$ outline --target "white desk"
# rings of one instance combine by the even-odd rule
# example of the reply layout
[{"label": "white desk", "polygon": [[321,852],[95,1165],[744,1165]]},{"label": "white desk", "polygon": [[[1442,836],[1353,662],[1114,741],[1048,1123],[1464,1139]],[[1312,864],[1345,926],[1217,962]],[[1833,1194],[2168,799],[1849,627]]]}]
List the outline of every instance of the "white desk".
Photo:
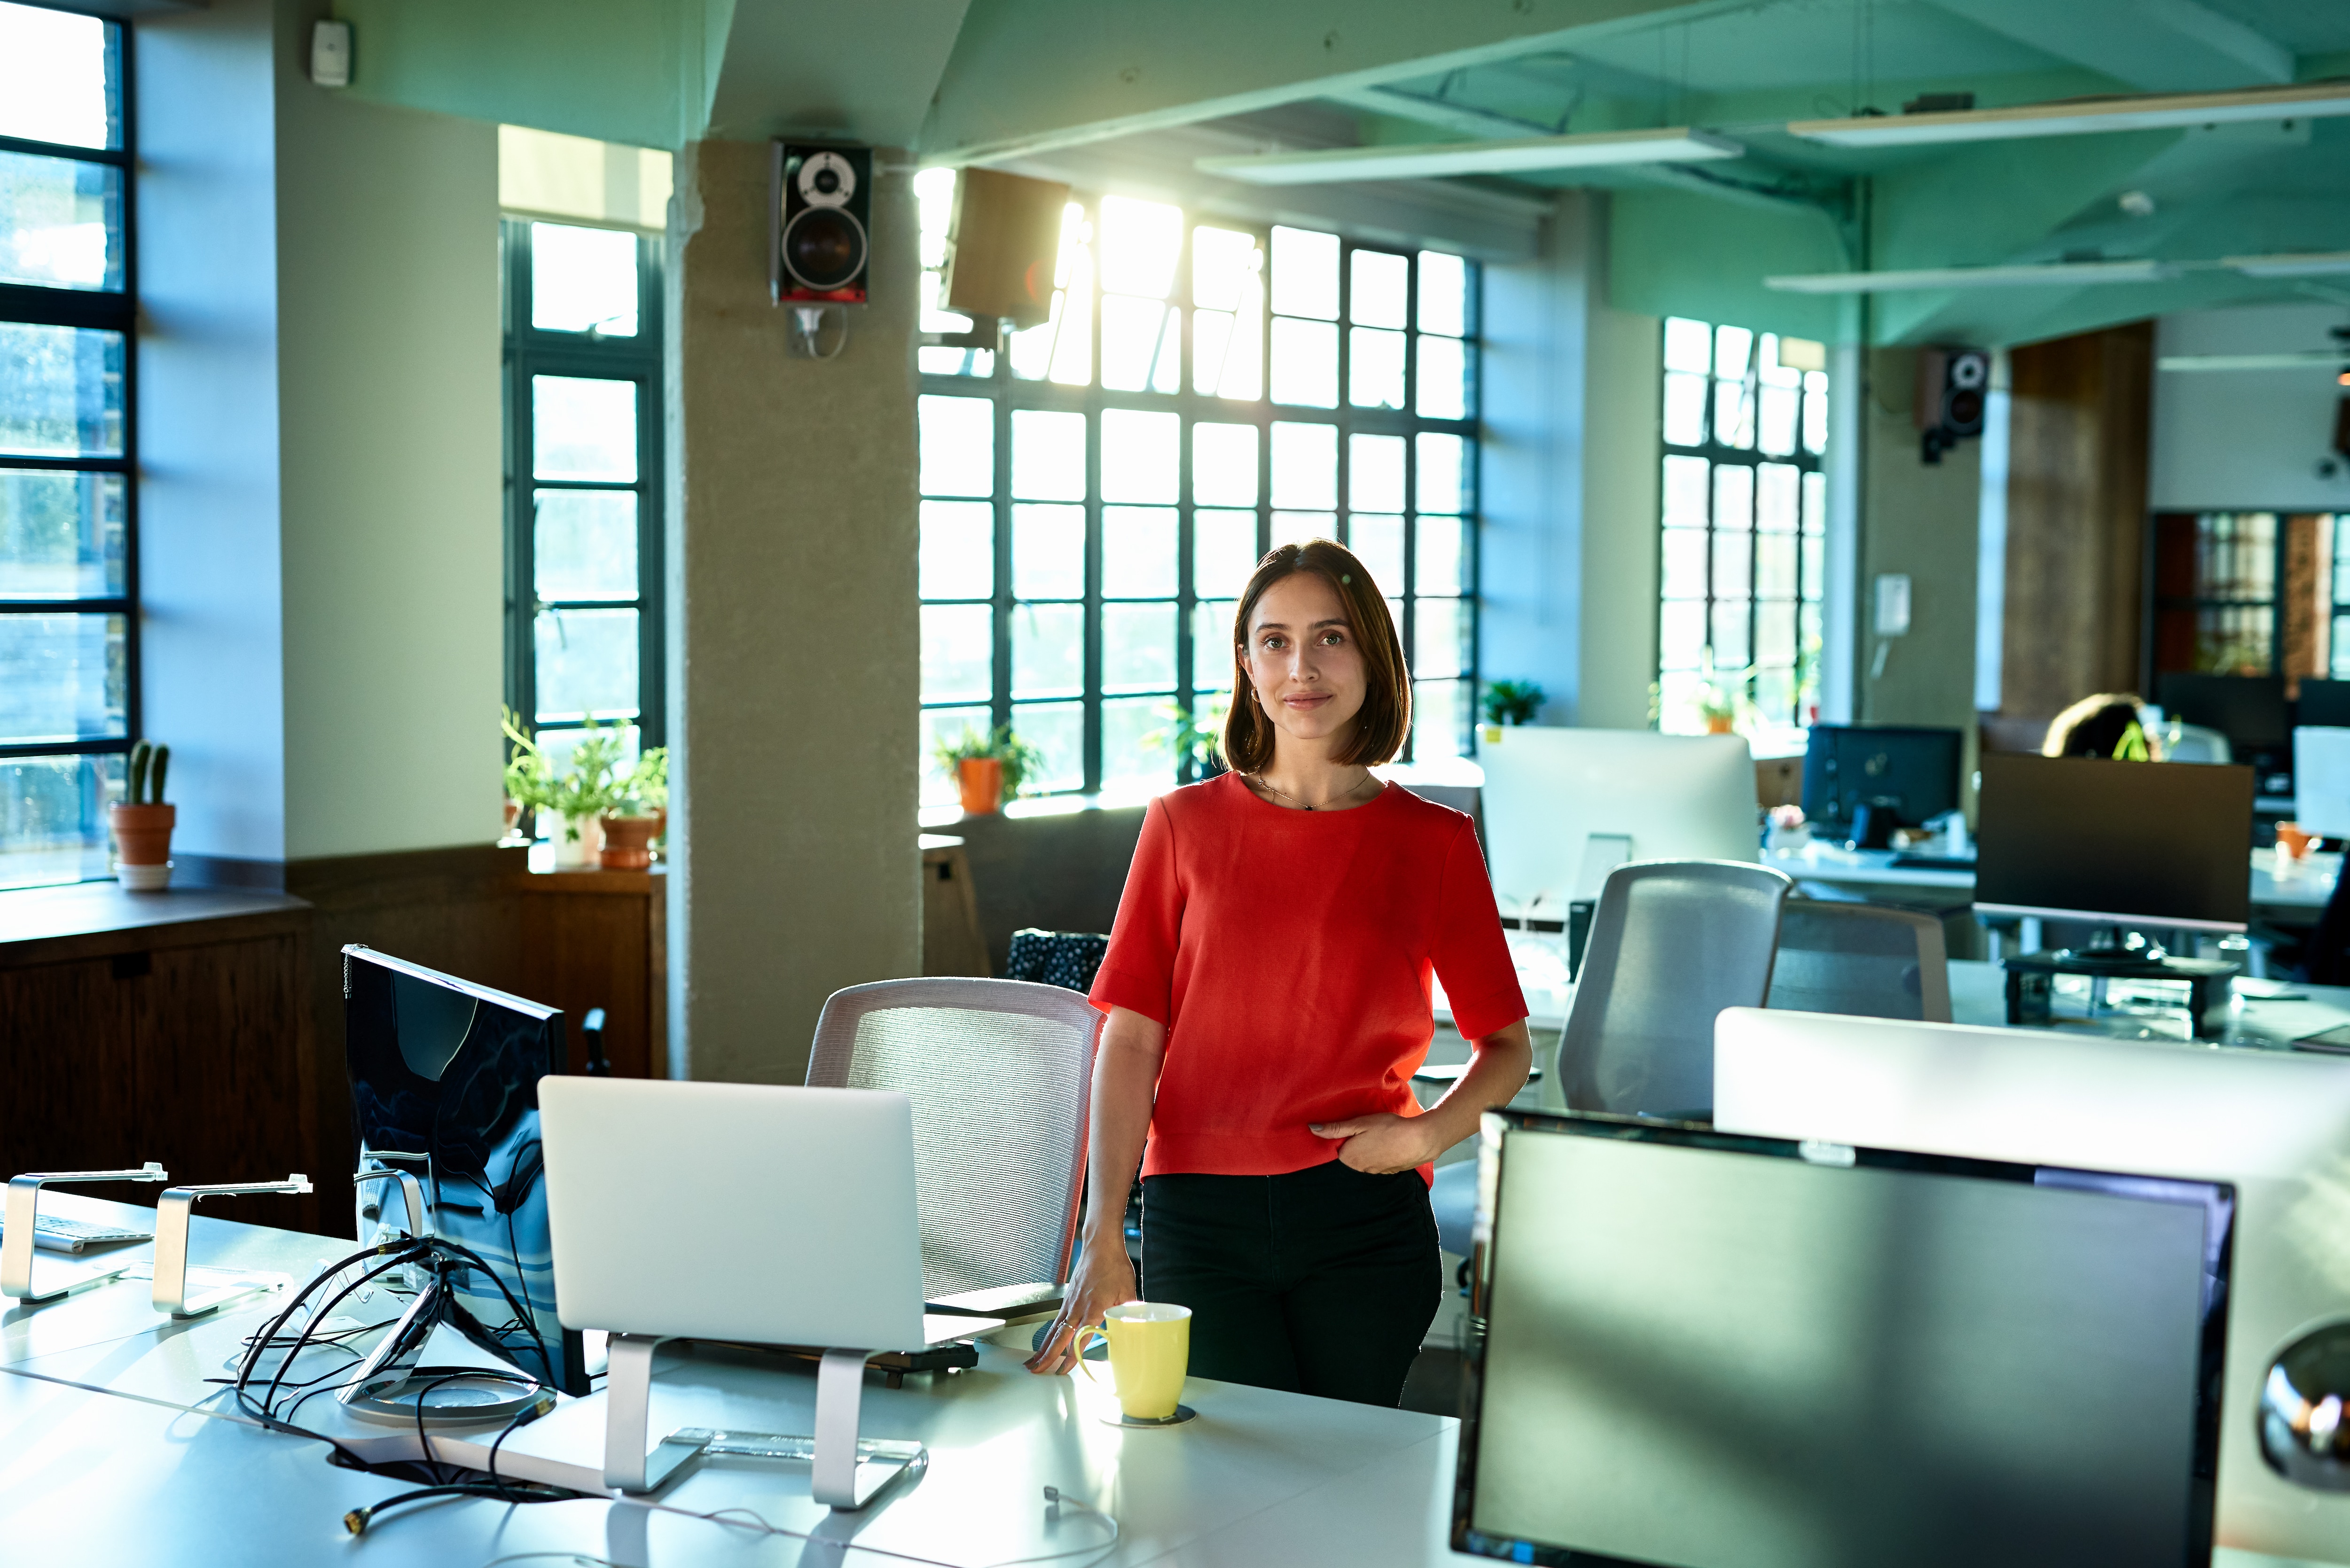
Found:
[{"label": "white desk", "polygon": [[[1895,867],[1896,851],[1846,849],[1816,842],[1799,851],[1763,853],[1762,863],[1798,879],[1818,881],[1894,901],[1957,905],[1970,901],[1975,889],[1972,871]],[[2315,853],[2279,873],[2273,850],[2248,850],[2251,903],[2256,914],[2286,924],[2310,924],[2330,897],[2343,857],[2339,854]]]}]

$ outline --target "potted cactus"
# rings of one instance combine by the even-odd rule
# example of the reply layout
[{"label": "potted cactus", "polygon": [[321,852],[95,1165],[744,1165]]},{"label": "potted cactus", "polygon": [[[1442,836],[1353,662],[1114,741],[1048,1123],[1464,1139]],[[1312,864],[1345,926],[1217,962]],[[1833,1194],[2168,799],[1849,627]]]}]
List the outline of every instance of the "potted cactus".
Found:
[{"label": "potted cactus", "polygon": [[171,876],[170,840],[175,823],[175,807],[162,801],[171,748],[141,740],[135,744],[129,756],[124,802],[109,806],[109,817],[117,845],[117,877],[125,890],[146,891],[163,890]]}]

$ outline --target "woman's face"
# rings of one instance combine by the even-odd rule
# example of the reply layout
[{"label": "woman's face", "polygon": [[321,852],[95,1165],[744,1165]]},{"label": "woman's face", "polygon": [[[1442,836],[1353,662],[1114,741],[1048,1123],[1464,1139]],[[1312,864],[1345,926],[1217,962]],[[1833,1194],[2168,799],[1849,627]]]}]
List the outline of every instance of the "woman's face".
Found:
[{"label": "woman's face", "polygon": [[1320,741],[1350,732],[1364,703],[1367,682],[1364,659],[1344,606],[1333,585],[1316,573],[1299,570],[1275,583],[1261,596],[1252,612],[1243,657],[1244,672],[1263,709],[1278,730],[1298,740]]}]

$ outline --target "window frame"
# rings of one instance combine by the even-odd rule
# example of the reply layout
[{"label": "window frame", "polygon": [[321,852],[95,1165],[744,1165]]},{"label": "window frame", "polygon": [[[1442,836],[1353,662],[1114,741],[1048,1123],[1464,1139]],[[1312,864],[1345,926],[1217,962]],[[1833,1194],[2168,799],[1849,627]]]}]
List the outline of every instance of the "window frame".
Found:
[{"label": "window frame", "polygon": [[[121,19],[97,17],[106,30],[109,89],[119,133],[117,147],[95,148],[0,135],[0,152],[105,165],[120,171],[113,222],[121,242],[121,286],[119,290],[80,289],[54,285],[0,283],[0,322],[118,333],[122,344],[122,451],[116,457],[0,452],[0,468],[26,472],[117,475],[123,483],[123,576],[121,594],[68,598],[0,597],[0,615],[120,615],[123,628],[124,734],[56,741],[0,742],[0,763],[50,757],[126,756],[144,733],[140,598],[138,296],[139,265],[135,183],[137,149],[132,29]],[[111,803],[120,789],[120,776],[109,768],[100,776],[99,806]],[[103,852],[103,826],[94,852]]]},{"label": "window frame", "polygon": [[[1257,431],[1256,555],[1261,557],[1273,545],[1272,427],[1276,424],[1329,424],[1336,430],[1336,506],[1337,537],[1352,545],[1349,441],[1356,434],[1404,437],[1403,582],[1381,585],[1404,607],[1398,628],[1416,682],[1419,551],[1419,433],[1454,434],[1467,442],[1463,463],[1460,593],[1465,620],[1458,675],[1429,678],[1457,682],[1464,697],[1457,755],[1473,756],[1476,741],[1482,534],[1476,486],[1480,444],[1482,265],[1464,254],[1465,418],[1443,420],[1418,416],[1420,271],[1417,247],[1376,244],[1323,227],[1338,239],[1336,405],[1329,409],[1273,400],[1272,231],[1277,224],[1238,219],[1180,202],[1183,238],[1167,302],[1181,311],[1176,392],[1111,390],[1101,386],[1102,287],[1097,275],[1089,289],[1091,376],[1085,386],[1014,377],[1008,348],[998,348],[987,376],[917,370],[917,394],[990,400],[993,441],[992,490],[993,592],[987,599],[920,597],[922,607],[987,604],[991,611],[990,725],[1014,724],[1023,707],[1083,702],[1083,778],[1076,787],[1029,792],[1065,798],[1099,795],[1104,788],[1104,701],[1158,699],[1192,714],[1222,688],[1200,683],[1193,483],[1193,433],[1196,424],[1253,425]],[[1027,411],[1076,412],[1087,420],[1085,525],[1083,695],[1013,700],[1013,617],[1019,604],[1013,577],[1013,415]],[[1178,415],[1178,497],[1169,506],[1177,513],[1177,587],[1170,599],[1107,599],[1103,590],[1104,506],[1101,490],[1101,416],[1114,410]],[[1254,400],[1230,399],[1193,387],[1197,308],[1192,302],[1194,234],[1202,226],[1251,234],[1266,259],[1259,332],[1260,391]],[[1351,404],[1353,257],[1358,250],[1398,255],[1407,260],[1403,409],[1363,408]],[[1169,692],[1103,692],[1104,603],[1171,603],[1176,609],[1175,685]],[[1105,190],[1071,192],[1098,237]],[[1189,759],[1168,769],[1167,786],[1194,781],[1199,770]],[[924,714],[982,706],[967,699],[921,701]],[[1419,734],[1417,716],[1402,763],[1414,760]]]},{"label": "window frame", "polygon": [[[500,216],[504,388],[504,699],[529,733],[578,732],[585,720],[538,720],[536,628],[541,611],[635,609],[638,622],[638,715],[617,722],[638,731],[638,749],[666,745],[663,334],[660,241],[632,226],[510,213]],[[639,332],[627,338],[536,328],[533,321],[532,225],[540,223],[629,234],[638,251]],[[632,493],[637,495],[637,596],[632,599],[539,601],[536,589],[536,493],[542,489]],[[534,378],[541,374],[635,382],[637,386],[637,479],[633,482],[538,481],[535,470]]]}]

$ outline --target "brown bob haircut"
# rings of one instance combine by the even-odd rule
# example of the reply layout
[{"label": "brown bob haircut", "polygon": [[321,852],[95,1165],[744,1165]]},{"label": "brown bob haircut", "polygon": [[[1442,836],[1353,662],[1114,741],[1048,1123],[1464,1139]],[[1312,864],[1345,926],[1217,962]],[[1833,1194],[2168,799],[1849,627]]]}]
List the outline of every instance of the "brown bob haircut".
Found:
[{"label": "brown bob haircut", "polygon": [[1357,557],[1343,545],[1327,538],[1316,538],[1276,547],[1261,560],[1237,606],[1232,631],[1233,699],[1224,722],[1221,749],[1228,765],[1241,774],[1258,774],[1273,761],[1274,727],[1253,698],[1253,688],[1243,659],[1251,617],[1259,600],[1274,584],[1299,573],[1313,573],[1329,583],[1341,602],[1366,666],[1366,691],[1354,737],[1336,757],[1339,763],[1375,765],[1391,761],[1402,749],[1411,719],[1411,692],[1409,674],[1394,622],[1380,590]]}]

